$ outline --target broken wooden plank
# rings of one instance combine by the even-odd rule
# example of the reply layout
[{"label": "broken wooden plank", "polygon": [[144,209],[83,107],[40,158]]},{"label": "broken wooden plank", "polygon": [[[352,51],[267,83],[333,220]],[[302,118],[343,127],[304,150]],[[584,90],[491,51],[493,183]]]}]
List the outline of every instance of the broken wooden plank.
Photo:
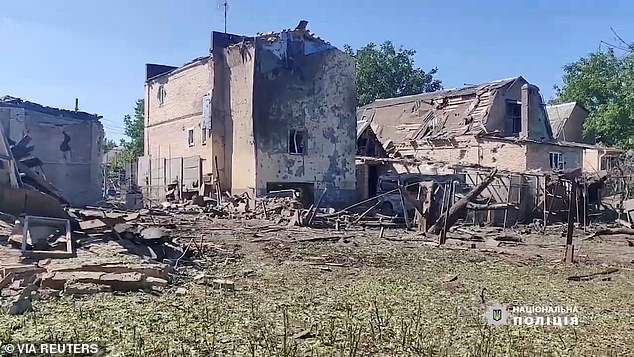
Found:
[{"label": "broken wooden plank", "polygon": [[619,271],[619,269],[615,268],[610,268],[604,271],[585,275],[570,276],[566,279],[572,281],[585,281],[593,279],[595,277],[602,275],[607,275],[612,274]]},{"label": "broken wooden plank", "polygon": [[482,211],[487,210],[502,210],[511,208],[514,209],[518,209],[518,208],[515,204],[511,203],[505,203],[483,204],[477,204],[472,202],[468,202],[467,205],[467,209],[472,210]]},{"label": "broken wooden plank", "polygon": [[354,235],[349,235],[343,236],[338,235],[334,236],[324,236],[305,238],[297,240],[297,242],[309,242],[328,241],[344,239],[349,239],[354,237]]},{"label": "broken wooden plank", "polygon": [[634,229],[620,227],[622,228],[612,228],[600,229],[588,236],[588,237],[584,238],[584,240],[590,240],[598,236],[603,235],[614,235],[619,234],[630,235],[634,235]]},{"label": "broken wooden plank", "polygon": [[440,217],[436,223],[430,228],[429,233],[438,234],[444,229],[451,227],[459,218],[463,216],[467,208],[467,204],[479,196],[487,187],[490,184],[494,181],[497,173],[495,168],[484,181],[479,184],[469,192],[462,198],[452,205],[450,209]]}]

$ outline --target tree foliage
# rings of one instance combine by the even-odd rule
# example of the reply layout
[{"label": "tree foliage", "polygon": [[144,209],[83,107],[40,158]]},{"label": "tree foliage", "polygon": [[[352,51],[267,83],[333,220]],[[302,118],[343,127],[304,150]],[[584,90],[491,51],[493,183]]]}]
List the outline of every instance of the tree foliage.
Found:
[{"label": "tree foliage", "polygon": [[125,134],[130,139],[127,141],[122,139],[121,144],[123,151],[122,155],[125,161],[130,161],[135,159],[138,157],[143,155],[144,151],[144,103],[143,99],[138,99],[135,104],[134,112],[134,116],[126,115],[124,117]]},{"label": "tree foliage", "polygon": [[345,45],[345,52],[354,57],[357,62],[357,96],[360,106],[365,105],[377,99],[416,94],[438,90],[442,88],[441,81],[434,78],[438,68],[433,68],[427,72],[414,66],[413,57],[417,51],[411,49],[395,48],[391,41],[387,41],[377,47],[373,42],[355,51],[349,46]]},{"label": "tree foliage", "polygon": [[117,146],[114,140],[105,138],[103,142],[103,152],[106,153],[108,152]]},{"label": "tree foliage", "polygon": [[597,140],[607,145],[614,145],[624,147],[632,147],[634,143],[634,54],[618,56],[612,48],[604,52],[593,53],[576,61],[564,66],[563,83],[562,88],[556,87],[556,96],[553,102],[557,103],[573,101],[579,102],[591,112],[584,125],[584,131],[587,135],[591,133],[596,136]]}]

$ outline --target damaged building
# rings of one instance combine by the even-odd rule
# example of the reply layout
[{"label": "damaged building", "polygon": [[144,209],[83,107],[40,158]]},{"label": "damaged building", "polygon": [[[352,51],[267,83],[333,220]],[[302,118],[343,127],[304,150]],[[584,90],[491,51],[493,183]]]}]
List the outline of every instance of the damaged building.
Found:
[{"label": "damaged building", "polygon": [[[420,170],[422,164],[442,164],[459,167],[488,167],[511,172],[544,171],[582,167],[583,150],[579,147],[558,141],[553,137],[551,128],[538,87],[530,84],[522,76],[467,87],[388,99],[380,99],[359,109],[357,130],[360,156],[359,181],[365,187],[373,186],[377,177],[388,169],[398,172],[408,172]],[[383,164],[389,160],[374,160],[381,157],[395,159],[388,165]]]},{"label": "damaged building", "polygon": [[52,184],[67,203],[77,206],[95,203],[102,198],[102,143],[104,136],[103,126],[100,122],[101,116],[76,110],[68,110],[49,107],[5,95],[0,100],[0,122],[10,145],[27,142],[34,148],[20,160],[19,164],[32,171]]},{"label": "damaged building", "polygon": [[194,60],[181,67],[148,64],[146,68],[145,101],[145,155],[139,161],[139,185],[153,197],[165,195],[169,185],[175,185],[183,195],[194,193],[209,195],[217,189],[234,194],[248,193],[251,197],[262,196],[271,191],[294,189],[300,192],[305,206],[321,200],[323,205],[338,206],[355,199],[356,106],[355,63],[353,58],[306,30],[306,22],[302,21],[295,29],[249,37],[216,32],[212,34],[211,54]]},{"label": "damaged building", "polygon": [[568,143],[570,145],[580,147],[583,151],[583,171],[590,173],[596,173],[604,170],[609,171],[616,169],[620,166],[621,156],[625,151],[621,149],[606,147],[597,144],[595,136],[591,134],[584,133],[584,124],[590,112],[580,103],[576,102],[569,102],[546,106],[546,109],[553,133],[553,137],[557,140]]}]

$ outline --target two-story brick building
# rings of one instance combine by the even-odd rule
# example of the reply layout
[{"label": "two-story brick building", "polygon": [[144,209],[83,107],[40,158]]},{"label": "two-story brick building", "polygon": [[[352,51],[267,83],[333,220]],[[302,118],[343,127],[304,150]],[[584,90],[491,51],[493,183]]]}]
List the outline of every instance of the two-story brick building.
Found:
[{"label": "two-story brick building", "polygon": [[139,184],[154,196],[160,196],[171,182],[177,182],[183,191],[209,192],[217,180],[223,191],[261,196],[272,190],[294,188],[302,191],[304,203],[310,204],[326,190],[322,203],[337,206],[354,199],[355,187],[356,118],[355,66],[354,59],[306,30],[303,21],[296,29],[251,37],[213,32],[211,55],[198,58],[178,68],[152,64],[146,65],[145,104],[145,156],[139,159]]}]

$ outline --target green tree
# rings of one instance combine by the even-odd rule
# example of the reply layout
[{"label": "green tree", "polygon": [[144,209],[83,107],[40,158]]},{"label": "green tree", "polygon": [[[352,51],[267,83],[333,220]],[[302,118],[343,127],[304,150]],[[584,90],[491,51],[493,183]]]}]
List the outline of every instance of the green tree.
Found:
[{"label": "green tree", "polygon": [[135,104],[134,112],[134,116],[126,115],[124,117],[125,134],[130,140],[121,140],[121,145],[123,148],[122,158],[126,161],[131,161],[138,157],[143,155],[144,151],[144,103],[143,99],[138,99]]},{"label": "green tree", "polygon": [[434,78],[438,68],[433,68],[427,72],[414,66],[413,57],[417,51],[411,49],[395,48],[391,41],[387,41],[377,47],[374,43],[370,43],[355,52],[349,45],[344,46],[345,52],[355,58],[357,62],[357,97],[360,106],[365,105],[377,99],[402,96],[434,91],[442,89],[441,81]]},{"label": "green tree", "polygon": [[622,56],[617,55],[613,48],[603,52],[592,53],[585,57],[564,66],[563,83],[562,87],[556,87],[556,96],[551,102],[557,103],[573,101],[579,102],[587,108],[590,114],[584,125],[584,132],[588,134],[593,133],[603,144],[625,147],[634,147],[634,57],[632,53]]},{"label": "green tree", "polygon": [[114,140],[105,138],[103,142],[103,152],[106,153],[108,152],[117,146]]}]

